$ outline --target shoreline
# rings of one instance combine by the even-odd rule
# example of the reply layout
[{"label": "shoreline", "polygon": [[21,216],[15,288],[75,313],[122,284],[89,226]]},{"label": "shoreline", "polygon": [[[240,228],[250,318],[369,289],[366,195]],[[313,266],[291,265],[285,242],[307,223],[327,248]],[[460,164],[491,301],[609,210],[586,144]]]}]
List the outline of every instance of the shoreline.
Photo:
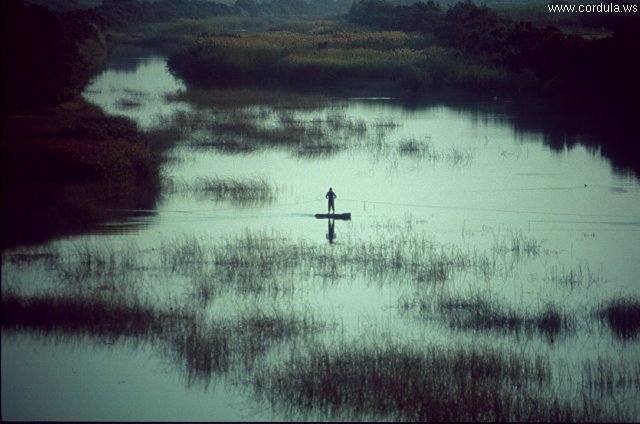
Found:
[{"label": "shoreline", "polygon": [[117,214],[107,209],[152,208],[159,190],[159,154],[129,120],[106,116],[100,109],[78,97],[73,100],[52,108],[41,114],[19,115],[2,115],[2,198],[3,208],[2,231],[2,249],[43,242],[54,237],[84,231],[99,223],[115,218]]}]

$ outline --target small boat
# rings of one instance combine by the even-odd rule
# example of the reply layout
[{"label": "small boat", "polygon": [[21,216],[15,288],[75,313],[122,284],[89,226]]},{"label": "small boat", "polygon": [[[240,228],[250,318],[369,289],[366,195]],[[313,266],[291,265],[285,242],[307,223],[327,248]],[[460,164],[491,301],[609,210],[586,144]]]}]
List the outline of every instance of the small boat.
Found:
[{"label": "small boat", "polygon": [[350,220],[351,218],[351,213],[344,213],[338,214],[332,213],[334,214],[315,214],[315,217],[319,219],[327,219],[346,220]]}]

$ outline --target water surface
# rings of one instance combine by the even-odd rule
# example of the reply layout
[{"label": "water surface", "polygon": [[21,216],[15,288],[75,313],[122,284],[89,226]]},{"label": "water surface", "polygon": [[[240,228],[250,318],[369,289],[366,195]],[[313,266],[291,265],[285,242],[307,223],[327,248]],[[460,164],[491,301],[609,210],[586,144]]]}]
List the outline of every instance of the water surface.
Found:
[{"label": "water surface", "polygon": [[[257,309],[263,316],[313,316],[318,328],[298,339],[275,338],[222,371],[203,371],[189,354],[176,354],[180,332],[146,338],[138,335],[108,343],[97,334],[69,334],[62,331],[2,331],[2,407],[5,420],[277,420],[327,417],[274,406],[256,399],[251,386],[254,374],[312,343],[398,344],[447,346],[485,344],[549,358],[554,376],[549,386],[563,399],[571,397],[588,361],[609,360],[623,365],[623,372],[639,372],[639,341],[622,339],[593,317],[593,311],[610,299],[640,297],[638,250],[640,246],[640,182],[632,176],[614,172],[608,159],[581,146],[558,151],[544,145],[545,134],[520,130],[509,116],[442,105],[408,108],[390,98],[332,99],[310,108],[257,105],[204,107],[170,99],[188,88],[168,72],[163,56],[118,58],[86,88],[84,96],[110,114],[130,117],[144,131],[172,128],[176,133],[175,145],[166,152],[163,173],[168,186],[154,211],[127,211],[132,217],[109,223],[94,233],[63,238],[25,252],[51,252],[57,265],[37,260],[19,262],[20,248],[3,256],[3,290],[19,287],[21,293],[42,294],[69,284],[59,269],[81,269],[83,251],[111,257],[118,268],[129,254],[134,266],[107,271],[93,264],[85,283],[100,294],[116,284],[167,309],[182,304],[195,314],[198,322],[219,323],[231,319],[245,324]],[[455,329],[441,316],[401,307],[403,300],[472,299],[479,296],[533,315],[551,303],[578,322],[572,332],[547,334]],[[221,265],[190,263],[201,247],[205,261],[222,245],[240,248],[252,239],[285,253],[296,247],[315,256],[341,257],[342,268],[327,268],[311,257],[249,279],[220,276]],[[348,265],[348,257],[363,246],[406,258],[417,241],[434,248],[434,257],[464,257],[475,263],[452,270],[437,284],[409,266],[381,271],[361,262]],[[267,200],[241,201],[195,190],[200,180],[267,181],[273,195]],[[323,143],[320,150],[301,150],[300,144],[250,141],[252,149],[223,149],[218,141],[280,136],[299,128],[316,130]],[[613,396],[626,418],[639,420],[638,385],[630,384]],[[336,212],[352,212],[352,221],[317,220],[312,215],[326,211],[325,193],[331,186],[337,194]],[[221,131],[223,122],[247,122],[262,131],[249,137],[251,129]],[[177,255],[176,245],[193,247],[169,269],[162,251]],[[209,282],[236,288],[203,296]],[[270,282],[257,291],[239,286],[258,279]],[[231,340],[245,340],[242,330],[229,324]]]}]

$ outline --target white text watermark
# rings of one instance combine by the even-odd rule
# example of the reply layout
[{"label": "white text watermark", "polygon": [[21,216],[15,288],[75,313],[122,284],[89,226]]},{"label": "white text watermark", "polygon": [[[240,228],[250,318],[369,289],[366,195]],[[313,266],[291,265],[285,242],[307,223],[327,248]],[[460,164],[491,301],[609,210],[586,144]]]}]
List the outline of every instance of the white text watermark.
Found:
[{"label": "white text watermark", "polygon": [[549,4],[548,7],[550,13],[637,13],[640,9],[637,4],[619,4],[602,3],[598,4]]}]

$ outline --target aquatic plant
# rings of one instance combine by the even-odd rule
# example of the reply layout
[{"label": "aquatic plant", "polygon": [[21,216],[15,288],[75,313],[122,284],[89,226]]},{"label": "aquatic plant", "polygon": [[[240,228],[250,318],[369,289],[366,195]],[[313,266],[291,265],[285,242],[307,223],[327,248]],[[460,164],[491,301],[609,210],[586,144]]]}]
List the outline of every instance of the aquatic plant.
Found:
[{"label": "aquatic plant", "polygon": [[201,176],[193,180],[188,180],[174,178],[164,180],[163,187],[166,192],[173,193],[194,193],[209,196],[214,200],[219,201],[228,201],[232,203],[243,205],[256,203],[263,204],[267,204],[273,202],[276,197],[276,190],[264,177],[238,179],[215,177],[205,177]]},{"label": "aquatic plant", "polygon": [[613,332],[619,337],[623,339],[635,339],[640,332],[640,300],[635,298],[616,298],[606,302],[597,309],[596,313],[599,318],[610,327]]},{"label": "aquatic plant", "polygon": [[34,331],[46,334],[59,332],[65,334],[89,334],[97,338],[107,339],[111,342],[121,337],[135,337],[147,339],[154,336],[159,330],[162,322],[178,319],[178,316],[172,313],[163,313],[136,298],[127,299],[123,296],[111,297],[97,295],[91,296],[69,296],[49,294],[27,297],[6,291],[2,296],[2,329]]},{"label": "aquatic plant", "polygon": [[353,346],[342,343],[336,347],[313,345],[304,350],[291,352],[290,358],[283,363],[261,369],[253,378],[257,397],[285,411],[302,411],[303,417],[342,420],[371,415],[375,418],[418,421],[563,421],[603,419],[609,417],[597,400],[578,399],[574,403],[547,392],[552,377],[548,358],[540,355],[529,356],[518,350],[500,349],[482,346],[456,347],[387,345],[374,343],[370,346]]},{"label": "aquatic plant", "polygon": [[429,138],[422,140],[414,138],[406,138],[399,141],[397,147],[398,153],[402,156],[426,160],[434,163],[445,162],[454,166],[471,163],[474,158],[474,154],[470,151],[461,149],[453,146],[445,150],[437,150],[432,144]]},{"label": "aquatic plant", "polygon": [[509,252],[518,257],[522,255],[530,257],[538,256],[543,253],[542,246],[543,246],[543,242],[529,235],[524,234],[522,231],[508,231],[502,235],[502,240],[498,239],[498,235],[494,235],[494,244],[493,249],[500,253],[504,253]]},{"label": "aquatic plant", "polygon": [[242,309],[232,317],[221,320],[208,320],[188,305],[174,302],[165,307],[142,300],[137,296],[110,296],[100,292],[92,295],[62,294],[44,294],[36,296],[26,296],[14,291],[4,291],[2,297],[2,331],[25,331],[56,339],[86,336],[100,343],[112,344],[118,342],[134,343],[152,342],[155,348],[171,360],[177,367],[185,372],[187,385],[199,384],[208,386],[213,376],[227,373],[235,366],[251,368],[258,357],[266,352],[275,342],[318,331],[325,326],[309,313],[300,314],[291,310],[257,307]]},{"label": "aquatic plant", "polygon": [[543,335],[550,341],[567,332],[575,329],[576,321],[574,317],[562,312],[556,304],[548,303],[538,311],[503,306],[499,301],[481,293],[474,293],[470,295],[456,295],[443,291],[428,299],[418,292],[410,296],[404,296],[400,297],[397,304],[401,311],[423,318],[430,319],[442,317],[453,330],[495,331],[517,335],[521,333],[538,333]]},{"label": "aquatic plant", "polygon": [[598,390],[610,395],[616,390],[625,389],[640,391],[640,358],[630,362],[604,357],[588,360],[583,363],[582,384],[592,390]]},{"label": "aquatic plant", "polygon": [[593,272],[587,262],[578,264],[577,268],[571,268],[566,271],[563,265],[562,267],[554,266],[547,269],[547,278],[548,280],[557,284],[571,288],[582,286],[589,287],[600,284],[602,279],[601,275]]},{"label": "aquatic plant", "polygon": [[328,108],[315,113],[293,112],[287,109],[269,108],[235,110],[231,111],[217,109],[175,114],[171,121],[164,124],[167,129],[173,129],[189,137],[188,145],[197,148],[210,148],[234,152],[244,152],[267,148],[291,149],[294,153],[320,151],[324,153],[333,153],[346,148],[369,148],[398,126],[388,120],[377,120],[369,122],[359,118],[354,118]]}]

